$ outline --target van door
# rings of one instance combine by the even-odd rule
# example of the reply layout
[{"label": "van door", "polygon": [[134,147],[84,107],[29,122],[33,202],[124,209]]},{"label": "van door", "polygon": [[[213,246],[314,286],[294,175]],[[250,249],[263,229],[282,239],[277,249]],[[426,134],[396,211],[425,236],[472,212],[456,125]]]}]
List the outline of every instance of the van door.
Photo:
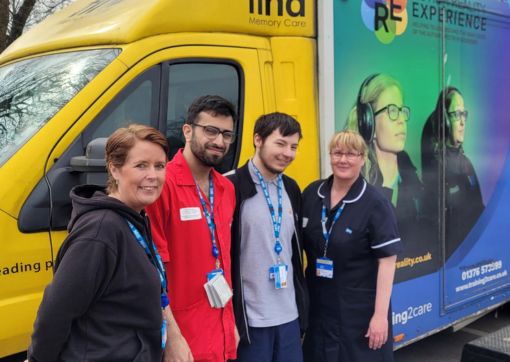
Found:
[{"label": "van door", "polygon": [[[30,195],[23,203],[18,220],[20,245],[26,238],[39,240],[37,250],[27,250],[21,246],[17,250],[1,251],[12,253],[9,259],[25,265],[31,259],[41,259],[38,281],[29,291],[24,285],[15,286],[16,281],[11,278],[8,282],[13,284],[8,297],[23,303],[29,292],[31,302],[22,304],[10,303],[8,313],[12,315],[23,315],[23,318],[3,318],[0,336],[0,350],[4,350],[3,341],[13,336],[11,331],[16,330],[16,343],[4,348],[12,353],[26,349],[37,309],[42,293],[41,281],[45,283],[51,279],[51,262],[66,235],[65,229],[69,219],[71,208],[69,192],[73,186],[83,183],[100,183],[106,180],[104,166],[90,168],[76,167],[77,159],[85,155],[87,147],[91,141],[107,137],[117,128],[133,123],[149,124],[159,129],[167,136],[173,153],[183,145],[180,129],[185,118],[187,109],[193,99],[203,94],[217,94],[230,100],[235,104],[239,113],[239,120],[236,125],[238,138],[220,170],[225,171],[237,166],[244,148],[249,155],[252,151],[250,138],[255,118],[265,111],[256,49],[237,47],[183,46],[154,52],[148,57],[138,54],[141,59],[133,64],[123,75],[102,94],[97,97],[54,146],[48,158],[49,162],[45,175],[35,186]],[[119,57],[132,57],[128,46]],[[0,305],[0,317],[8,312]],[[245,129],[247,137],[242,137]]]},{"label": "van door", "polygon": [[501,40],[510,38],[510,19],[507,9],[499,8],[497,3],[487,2],[482,6],[444,3],[441,34],[443,102],[440,117],[442,121],[439,128],[442,148],[442,171],[440,184],[442,232],[444,243],[443,304],[446,311],[453,313],[485,301],[493,300],[503,289],[509,287],[508,265],[510,261],[508,238],[508,215],[504,210],[505,186],[508,182],[508,152],[510,144],[507,104],[510,91],[508,65],[510,54],[507,49],[501,46]]}]

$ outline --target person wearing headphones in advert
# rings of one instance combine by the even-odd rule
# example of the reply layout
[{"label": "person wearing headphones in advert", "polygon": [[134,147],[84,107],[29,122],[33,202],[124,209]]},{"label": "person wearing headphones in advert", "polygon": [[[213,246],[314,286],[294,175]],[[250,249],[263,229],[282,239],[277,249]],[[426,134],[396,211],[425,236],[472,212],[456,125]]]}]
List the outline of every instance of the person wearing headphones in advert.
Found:
[{"label": "person wearing headphones in advert", "polygon": [[[427,202],[426,207],[432,215],[438,215],[440,206],[439,199],[439,186],[440,165],[444,164],[445,191],[444,195],[446,212],[445,219],[445,231],[446,235],[445,260],[458,248],[478,219],[484,208],[479,182],[473,165],[465,153],[463,147],[468,116],[463,97],[461,93],[457,88],[449,86],[440,93],[435,108],[428,118],[423,128],[421,141],[422,163],[422,172]],[[444,162],[440,161],[444,150]],[[444,139],[442,135],[444,131]]]},{"label": "person wearing headphones in advert", "polygon": [[[417,174],[417,170],[408,154],[404,149],[407,137],[407,124],[411,116],[411,108],[404,103],[404,97],[401,85],[395,78],[383,73],[378,73],[369,76],[363,81],[358,93],[355,105],[350,111],[347,122],[347,128],[358,131],[368,145],[368,155],[363,169],[363,173],[367,181],[383,193],[395,208],[398,223],[404,246],[401,258],[425,255],[430,252],[435,257],[435,246],[430,244],[428,220],[422,214],[423,186]],[[401,281],[434,271],[434,264],[430,262],[416,265],[396,275],[396,281]]]}]

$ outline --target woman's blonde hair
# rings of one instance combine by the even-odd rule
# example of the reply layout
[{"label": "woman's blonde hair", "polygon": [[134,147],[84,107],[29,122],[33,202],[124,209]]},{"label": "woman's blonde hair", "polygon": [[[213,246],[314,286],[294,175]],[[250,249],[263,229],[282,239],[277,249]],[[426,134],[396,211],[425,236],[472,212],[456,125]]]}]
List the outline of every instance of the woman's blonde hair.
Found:
[{"label": "woman's blonde hair", "polygon": [[358,132],[351,130],[345,130],[337,132],[333,136],[329,144],[329,150],[330,154],[335,148],[345,148],[350,150],[354,150],[362,155],[366,158],[367,150],[367,146],[362,136]]}]

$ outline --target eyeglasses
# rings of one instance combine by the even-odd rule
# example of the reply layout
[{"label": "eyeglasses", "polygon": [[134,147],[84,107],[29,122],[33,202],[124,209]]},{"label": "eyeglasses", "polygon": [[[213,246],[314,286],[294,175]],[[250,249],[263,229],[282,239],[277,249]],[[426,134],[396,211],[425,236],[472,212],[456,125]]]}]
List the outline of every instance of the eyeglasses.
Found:
[{"label": "eyeglasses", "polygon": [[458,122],[459,121],[462,119],[465,121],[466,121],[468,116],[468,111],[466,110],[462,111],[460,110],[456,110],[458,111],[448,112],[447,111],[448,116],[449,116],[454,120]]},{"label": "eyeglasses", "polygon": [[219,128],[213,126],[203,125],[193,123],[192,126],[197,126],[202,128],[206,137],[211,140],[215,140],[218,136],[220,134],[222,134],[224,143],[229,143],[229,144],[234,142],[235,138],[235,134],[233,131],[227,130],[222,130]]},{"label": "eyeglasses", "polygon": [[374,117],[383,112],[386,111],[390,119],[390,120],[395,121],[400,117],[401,112],[405,121],[408,121],[410,117],[410,108],[406,106],[399,107],[394,104],[390,104],[386,106],[379,110],[374,113]]},{"label": "eyeglasses", "polygon": [[343,157],[341,156],[345,156],[347,160],[352,161],[356,159],[358,157],[363,155],[362,153],[353,151],[344,152],[338,151],[329,152],[332,159],[337,160],[339,160]]}]

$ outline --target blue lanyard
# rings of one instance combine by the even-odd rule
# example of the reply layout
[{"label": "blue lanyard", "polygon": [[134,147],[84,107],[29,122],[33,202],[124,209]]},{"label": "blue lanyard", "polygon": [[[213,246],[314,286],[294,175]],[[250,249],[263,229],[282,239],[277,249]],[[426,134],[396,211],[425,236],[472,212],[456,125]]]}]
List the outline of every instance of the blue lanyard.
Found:
[{"label": "blue lanyard", "polygon": [[261,186],[270,212],[273,225],[273,229],[275,238],[275,244],[274,249],[276,253],[279,261],[281,251],[283,250],[282,245],[280,241],[280,233],[282,220],[283,210],[283,183],[281,174],[278,175],[277,182],[278,208],[278,217],[276,217],[275,212],[269,193],[267,185],[262,175],[252,160],[252,164]]},{"label": "blue lanyard", "polygon": [[325,241],[324,253],[323,257],[326,257],[327,250],[332,230],[334,226],[340,217],[343,211],[345,206],[345,201],[338,209],[335,214],[332,222],[328,231],[326,228],[327,219],[326,214],[326,208],[323,204],[322,209],[322,216],[321,220],[323,236]]},{"label": "blue lanyard", "polygon": [[155,261],[147,243],[137,228],[128,220],[126,220],[135,238],[140,245],[145,251],[149,258],[156,268],[158,272],[160,278],[161,286],[161,305],[163,309],[168,306],[169,302],[166,292],[167,288],[167,284],[164,266],[160,256],[154,244],[151,241],[151,245],[155,256]]},{"label": "blue lanyard", "polygon": [[214,190],[212,178],[211,173],[209,173],[209,195],[210,213],[207,206],[201,191],[197,183],[195,181],[196,188],[208,226],[211,235],[212,249],[212,254],[216,261],[216,269],[220,268],[219,256],[219,252],[216,241],[216,237],[215,232],[216,228],[214,218]]}]

